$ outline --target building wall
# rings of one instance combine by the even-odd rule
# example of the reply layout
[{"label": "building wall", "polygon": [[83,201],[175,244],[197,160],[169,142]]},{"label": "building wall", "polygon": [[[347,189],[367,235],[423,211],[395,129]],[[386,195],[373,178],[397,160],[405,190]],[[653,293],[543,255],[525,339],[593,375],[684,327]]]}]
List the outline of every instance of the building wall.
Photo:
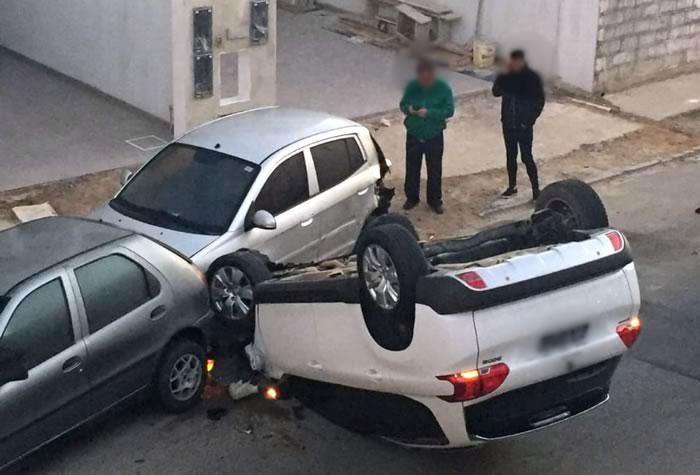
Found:
[{"label": "building wall", "polygon": [[600,91],[614,91],[684,68],[700,60],[700,0],[600,0],[600,8],[598,42],[595,70],[595,90]]},{"label": "building wall", "polygon": [[[269,0],[268,41],[262,45],[251,45],[249,40],[250,24],[250,0],[173,0],[174,14],[172,26],[174,42],[173,46],[174,132],[177,136],[217,117],[253,108],[276,105],[277,0]],[[194,66],[192,50],[193,22],[192,9],[208,6],[213,8],[214,67],[213,76],[213,97],[201,99],[194,98]],[[239,95],[232,98],[226,98],[224,81],[227,74],[236,74]],[[238,59],[235,73],[225,67],[222,57],[231,53]]]},{"label": "building wall", "polygon": [[166,121],[170,121],[170,106],[172,102],[171,4],[170,0],[92,0],[88,1],[62,0],[3,0],[0,14],[0,44],[18,53],[89,85]]}]

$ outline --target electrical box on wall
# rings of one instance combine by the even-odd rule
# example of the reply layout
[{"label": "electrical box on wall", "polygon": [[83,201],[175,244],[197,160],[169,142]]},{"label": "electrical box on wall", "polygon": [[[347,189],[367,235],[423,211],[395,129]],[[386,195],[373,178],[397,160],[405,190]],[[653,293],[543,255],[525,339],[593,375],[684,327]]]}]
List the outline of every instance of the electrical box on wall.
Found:
[{"label": "electrical box on wall", "polygon": [[251,0],[250,21],[250,43],[256,45],[261,45],[267,43],[269,34],[269,29],[268,25],[269,21],[269,2],[266,0]]},{"label": "electrical box on wall", "polygon": [[213,96],[213,9],[210,7],[204,7],[193,9],[193,45],[194,77],[194,97],[197,99],[203,99]]}]

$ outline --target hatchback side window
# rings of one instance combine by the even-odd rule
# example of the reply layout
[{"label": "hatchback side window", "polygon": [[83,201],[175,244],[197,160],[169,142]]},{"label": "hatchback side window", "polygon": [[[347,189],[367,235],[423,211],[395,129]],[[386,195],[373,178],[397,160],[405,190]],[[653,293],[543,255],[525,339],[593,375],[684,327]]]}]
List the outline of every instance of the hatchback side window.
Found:
[{"label": "hatchback side window", "polygon": [[347,138],[345,139],[328,142],[311,148],[311,150],[317,174],[319,186],[321,192],[327,190],[340,183],[357,171],[365,162],[364,158],[355,138]]},{"label": "hatchback side window", "polygon": [[90,333],[95,333],[152,299],[160,290],[157,279],[151,275],[142,267],[133,261],[121,255],[112,255],[97,260],[76,269],[75,273],[83,299],[87,316]]},{"label": "hatchback side window", "polygon": [[22,361],[25,369],[29,370],[70,347],[74,344],[74,336],[70,313],[61,279],[55,279],[35,290],[24,298],[15,310],[0,341],[3,348],[7,348],[17,352],[22,356]]},{"label": "hatchback side window", "polygon": [[288,210],[305,201],[309,198],[309,188],[307,170],[303,153],[299,153],[291,157],[278,166],[273,172],[263,187],[255,202],[257,210],[265,210],[276,216],[281,213]]}]

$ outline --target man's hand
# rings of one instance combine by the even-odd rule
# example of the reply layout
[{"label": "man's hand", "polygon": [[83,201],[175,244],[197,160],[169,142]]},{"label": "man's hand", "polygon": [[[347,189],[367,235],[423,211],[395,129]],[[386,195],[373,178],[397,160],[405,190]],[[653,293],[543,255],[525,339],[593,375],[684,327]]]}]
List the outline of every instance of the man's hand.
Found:
[{"label": "man's hand", "polygon": [[416,111],[415,110],[415,114],[422,118],[423,118],[427,117],[428,113],[428,109],[424,108],[422,108]]},{"label": "man's hand", "polygon": [[408,109],[409,114],[414,115],[416,115],[417,110],[411,104]]}]

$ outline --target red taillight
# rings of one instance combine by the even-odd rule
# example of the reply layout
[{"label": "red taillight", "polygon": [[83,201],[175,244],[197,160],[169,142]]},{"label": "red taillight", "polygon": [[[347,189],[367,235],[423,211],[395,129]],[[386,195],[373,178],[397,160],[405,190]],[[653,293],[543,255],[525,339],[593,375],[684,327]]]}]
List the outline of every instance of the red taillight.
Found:
[{"label": "red taillight", "polygon": [[450,382],[454,388],[453,394],[449,396],[438,396],[442,399],[449,402],[458,402],[472,400],[484,396],[493,392],[501,386],[509,374],[509,367],[504,363],[500,363],[480,370],[475,370],[444,376],[439,376],[438,379]]},{"label": "red taillight", "polygon": [[606,234],[606,236],[612,244],[613,248],[616,252],[620,250],[624,247],[624,240],[621,234],[617,231],[611,231]]},{"label": "red taillight", "polygon": [[469,287],[473,289],[482,290],[487,288],[487,284],[484,281],[479,275],[479,274],[473,271],[470,271],[457,276]]},{"label": "red taillight", "polygon": [[616,329],[616,332],[627,348],[629,348],[635,343],[639,336],[641,332],[641,321],[638,317],[634,317],[628,321],[618,325]]}]

